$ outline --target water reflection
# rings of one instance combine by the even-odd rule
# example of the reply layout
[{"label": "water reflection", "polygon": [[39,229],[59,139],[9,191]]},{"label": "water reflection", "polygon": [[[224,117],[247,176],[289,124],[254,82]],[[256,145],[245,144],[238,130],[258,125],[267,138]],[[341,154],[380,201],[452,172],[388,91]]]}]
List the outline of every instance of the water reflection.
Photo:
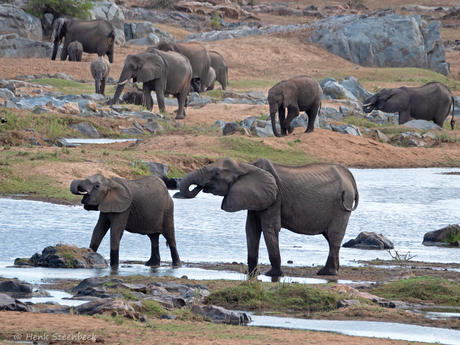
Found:
[{"label": "water reflection", "polygon": [[[460,170],[455,168],[429,168],[425,169],[351,169],[357,181],[360,197],[359,208],[352,214],[344,241],[354,238],[362,231],[375,231],[388,237],[394,244],[399,253],[410,253],[416,260],[428,262],[460,262],[460,252],[458,248],[425,247],[421,244],[424,233],[458,222],[460,199],[460,176],[442,174]],[[29,257],[47,246],[62,243],[74,244],[80,247],[88,247],[99,212],[87,212],[80,206],[67,206],[31,201],[0,198],[0,266],[11,265],[16,257]],[[201,193],[193,200],[174,199],[175,209],[176,243],[183,262],[231,262],[246,263],[247,255],[245,229],[246,212],[227,213],[220,209],[221,197]],[[328,246],[324,237],[299,235],[283,229],[280,234],[280,248],[283,265],[290,259],[295,266],[324,265],[328,254]],[[121,241],[120,260],[140,260],[147,261],[150,255],[150,242],[147,236],[125,232]],[[356,265],[356,260],[392,259],[386,251],[369,251],[342,247],[340,254],[341,265]],[[160,248],[162,260],[170,263],[170,252],[161,236]],[[99,251],[104,257],[109,258],[109,235],[102,241]],[[259,263],[269,264],[265,243],[261,241]]]}]

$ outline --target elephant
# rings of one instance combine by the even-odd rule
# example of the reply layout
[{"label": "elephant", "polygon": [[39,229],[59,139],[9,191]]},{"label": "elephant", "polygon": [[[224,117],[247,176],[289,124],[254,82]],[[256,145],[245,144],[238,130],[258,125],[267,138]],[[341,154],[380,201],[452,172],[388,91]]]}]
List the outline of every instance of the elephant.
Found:
[{"label": "elephant", "polygon": [[[322,234],[329,243],[329,253],[326,265],[316,273],[320,275],[337,275],[339,268],[339,251],[351,213],[358,207],[359,195],[355,179],[348,169],[338,164],[314,163],[295,167],[273,163],[266,159],[259,159],[250,163],[238,163],[227,157],[185,175],[180,184],[180,194],[185,198],[193,198],[201,191],[224,197],[221,206],[224,211],[233,212],[247,209],[246,231],[248,258],[248,274],[254,276],[257,271],[260,238],[262,233],[267,247],[271,268],[265,275],[275,277],[283,276],[279,246],[279,229],[284,228],[299,234],[312,235]],[[196,186],[191,192],[189,188],[192,184]]]},{"label": "elephant", "polygon": [[76,179],[71,182],[70,191],[76,195],[83,195],[81,202],[88,211],[100,211],[99,218],[93,232],[90,244],[90,248],[96,252],[102,240],[110,227],[110,266],[119,266],[119,246],[124,230],[148,236],[151,242],[151,256],[145,265],[150,266],[160,266],[159,239],[160,233],[164,236],[170,249],[173,266],[182,266],[176,246],[174,223],[174,206],[173,201],[163,181],[159,178],[153,175],[134,180],[125,180],[117,177],[107,178],[100,174],[95,174],[83,180]]},{"label": "elephant", "polygon": [[216,74],[214,68],[210,67],[209,70],[207,82],[206,89],[206,91],[213,90],[215,85],[216,78]]},{"label": "elephant", "polygon": [[83,48],[82,44],[78,41],[73,41],[68,45],[68,49],[69,61],[81,61],[82,59]]},{"label": "elephant", "polygon": [[143,92],[139,91],[131,91],[124,93],[124,95],[122,97],[122,102],[124,103],[138,105],[142,105],[143,103],[144,97]]},{"label": "elephant", "polygon": [[228,67],[226,62],[222,56],[222,55],[215,51],[208,51],[208,54],[211,60],[211,67],[215,70],[216,76],[216,81],[217,81],[221,84],[222,88],[222,90],[226,90],[226,89],[228,82]]},{"label": "elephant", "polygon": [[68,47],[70,43],[77,40],[82,44],[83,52],[90,53],[96,53],[100,56],[104,56],[106,53],[110,63],[113,63],[114,55],[115,31],[111,23],[106,20],[98,20],[86,21],[74,18],[69,20],[69,19],[60,18],[55,21],[52,37],[54,44],[52,56],[52,60],[55,60],[61,40],[64,38],[64,42],[61,53],[61,59],[62,61],[66,60],[68,53]]},{"label": "elephant", "polygon": [[[315,120],[317,116],[318,111],[321,107],[322,93],[321,87],[316,80],[308,76],[298,76],[290,79],[281,81],[276,84],[269,90],[268,99],[271,120],[273,131],[276,137],[280,137],[292,133],[294,128],[290,125],[293,119],[298,116],[300,111],[305,111],[308,116],[308,126],[305,133],[313,132]],[[276,118],[275,118],[277,111],[279,116],[281,134],[278,133],[276,126]],[[286,118],[285,114],[285,108],[289,110]]]},{"label": "elephant", "polygon": [[[163,51],[174,51],[179,53],[188,58],[192,67],[193,73],[191,84],[195,92],[203,92],[206,90],[205,86],[208,85],[207,79],[211,62],[210,58],[205,47],[198,42],[180,43],[171,43],[161,42],[156,45],[147,48],[147,52],[156,49]],[[197,84],[199,80],[200,85]]]},{"label": "elephant", "polygon": [[99,56],[92,60],[90,68],[92,76],[95,80],[95,91],[97,94],[101,94],[105,96],[105,88],[107,80],[108,79],[111,67],[110,62],[103,56]]},{"label": "elephant", "polygon": [[192,68],[187,58],[179,53],[173,52],[166,52],[152,49],[150,52],[144,52],[133,55],[128,55],[125,60],[123,69],[121,73],[114,97],[110,103],[113,104],[118,101],[125,84],[129,79],[133,78],[134,82],[143,82],[144,105],[150,110],[153,108],[153,100],[151,96],[151,91],[155,91],[157,97],[159,108],[161,112],[165,111],[164,93],[171,94],[178,99],[179,107],[177,113],[176,119],[184,119],[186,115],[184,110],[186,103],[192,76]]},{"label": "elephant", "polygon": [[399,124],[403,124],[409,121],[411,117],[417,119],[432,121],[442,128],[445,120],[449,113],[452,105],[452,118],[450,124],[453,130],[455,124],[454,115],[454,108],[455,104],[453,94],[447,86],[439,82],[430,82],[422,86],[418,87],[383,88],[372,96],[364,100],[362,108],[365,113],[371,113],[374,109],[389,113],[399,112]]}]

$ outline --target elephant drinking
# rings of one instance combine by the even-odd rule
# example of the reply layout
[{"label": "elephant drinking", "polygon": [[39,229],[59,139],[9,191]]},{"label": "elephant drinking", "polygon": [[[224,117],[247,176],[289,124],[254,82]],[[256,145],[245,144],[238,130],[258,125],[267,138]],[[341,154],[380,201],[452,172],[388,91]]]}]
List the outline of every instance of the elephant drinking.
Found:
[{"label": "elephant drinking", "polygon": [[111,104],[118,102],[126,82],[132,78],[134,82],[143,82],[143,101],[149,112],[153,107],[153,100],[151,95],[151,91],[155,91],[157,98],[160,111],[165,111],[165,105],[164,94],[171,94],[178,99],[179,107],[177,113],[176,119],[184,119],[186,115],[185,112],[185,107],[192,76],[192,68],[187,58],[179,53],[173,52],[165,52],[153,49],[148,52],[139,53],[134,55],[128,55],[125,60],[116,91]]},{"label": "elephant drinking", "polygon": [[362,109],[366,113],[371,113],[374,109],[389,113],[399,112],[399,124],[403,124],[409,121],[411,117],[417,119],[432,121],[442,128],[445,120],[449,113],[452,105],[452,118],[450,122],[452,130],[455,124],[454,117],[454,97],[449,88],[441,82],[431,82],[419,87],[384,88],[372,96],[364,100]]},{"label": "elephant drinking", "polygon": [[[308,76],[300,76],[285,80],[276,84],[269,90],[268,97],[268,101],[270,110],[270,114],[273,132],[277,137],[292,133],[293,127],[290,125],[293,119],[298,116],[300,111],[305,111],[308,116],[308,125],[306,133],[313,132],[316,117],[321,105],[322,95],[322,91],[321,87],[316,80]],[[276,115],[277,111],[281,129],[281,134],[278,133],[276,126]],[[285,107],[289,110],[286,118],[285,112]]]},{"label": "elephant drinking", "polygon": [[171,253],[173,266],[182,266],[176,246],[174,223],[174,204],[163,181],[155,176],[148,176],[135,180],[126,180],[119,178],[107,178],[100,174],[95,174],[83,180],[76,180],[72,181],[70,189],[73,194],[83,195],[82,202],[86,210],[100,211],[99,218],[93,232],[90,247],[96,252],[106,233],[110,228],[110,266],[119,266],[119,246],[124,230],[149,236],[151,243],[151,256],[145,265],[150,266],[160,266],[159,241],[160,233],[165,237]]},{"label": "elephant drinking", "polygon": [[[351,213],[358,207],[359,195],[354,177],[347,168],[336,164],[316,163],[295,167],[273,163],[265,159],[260,159],[250,163],[238,163],[227,157],[188,174],[180,182],[180,192],[186,198],[193,198],[201,191],[224,197],[220,208],[228,212],[247,210],[246,232],[248,256],[248,272],[251,276],[256,273],[258,262],[260,237],[263,234],[272,268],[265,275],[277,277],[282,275],[279,245],[279,234],[281,227],[299,234],[312,235],[322,234],[329,243],[329,255],[325,266],[317,272],[321,275],[337,275],[339,268],[339,251]],[[192,191],[188,190],[191,185],[197,185]]]}]

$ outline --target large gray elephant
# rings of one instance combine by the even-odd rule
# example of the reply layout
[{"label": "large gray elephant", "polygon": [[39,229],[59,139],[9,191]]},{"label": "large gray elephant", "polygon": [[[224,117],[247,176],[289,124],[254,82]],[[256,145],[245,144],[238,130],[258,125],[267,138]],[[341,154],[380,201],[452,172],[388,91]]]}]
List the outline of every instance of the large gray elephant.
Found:
[{"label": "large gray elephant", "polygon": [[82,44],[78,41],[74,41],[69,44],[68,49],[69,61],[81,61],[82,59],[83,48]]},{"label": "large gray elephant", "polygon": [[[174,51],[183,55],[189,59],[193,72],[191,84],[195,92],[204,92],[208,84],[207,80],[210,66],[211,66],[211,61],[206,49],[204,46],[197,42],[181,43],[171,43],[161,42],[156,45],[150,47],[146,50],[149,52],[153,49],[157,49],[163,51]],[[198,86],[198,80],[200,84]]]},{"label": "large gray elephant", "polygon": [[[322,234],[329,243],[329,255],[325,266],[317,273],[321,275],[337,275],[339,267],[339,252],[351,212],[358,206],[359,195],[354,177],[348,169],[338,164],[314,163],[297,167],[275,164],[263,158],[251,163],[238,163],[227,157],[188,174],[180,182],[180,192],[186,198],[193,198],[201,191],[224,197],[220,208],[228,212],[235,212],[241,210],[248,210],[246,225],[246,231],[248,254],[248,271],[250,275],[255,275],[258,263],[260,235],[263,234],[272,268],[265,274],[269,276],[282,276],[279,244],[279,232],[282,227],[299,234],[313,235]],[[197,185],[192,191],[188,190],[191,185]]]},{"label": "large gray elephant", "polygon": [[[268,97],[271,121],[274,134],[278,137],[292,133],[294,128],[290,125],[293,119],[298,116],[300,111],[305,111],[308,116],[308,126],[305,132],[308,133],[313,132],[315,120],[317,116],[318,111],[321,107],[322,93],[321,87],[316,80],[308,76],[300,76],[285,80],[276,84],[269,90]],[[281,133],[279,134],[276,127],[276,114],[278,111]],[[285,107],[289,110],[286,118],[285,112]]]},{"label": "large gray elephant", "polygon": [[442,128],[445,120],[449,113],[452,105],[452,111],[451,128],[453,129],[455,124],[454,117],[454,96],[448,87],[442,83],[438,82],[431,82],[419,87],[415,87],[385,88],[363,101],[363,111],[370,114],[374,109],[389,113],[399,112],[399,124],[403,124],[409,121],[411,117],[417,119],[432,121]]},{"label": "large gray elephant", "polygon": [[106,53],[110,63],[113,63],[114,55],[115,32],[111,23],[106,20],[102,20],[84,21],[76,18],[70,19],[59,18],[55,22],[52,37],[54,44],[52,56],[52,60],[56,59],[58,48],[61,42],[62,38],[64,38],[64,42],[61,53],[61,60],[66,60],[68,53],[68,47],[70,43],[77,40],[82,44],[83,51],[87,53],[96,53],[100,56],[104,56]]},{"label": "large gray elephant", "polygon": [[184,119],[186,115],[185,112],[185,107],[192,75],[192,68],[187,58],[179,53],[173,52],[166,52],[152,49],[148,52],[139,53],[135,55],[128,55],[125,60],[123,69],[121,73],[116,91],[111,104],[118,102],[125,83],[132,78],[134,82],[143,82],[144,105],[150,110],[153,108],[153,100],[151,95],[151,91],[155,91],[157,98],[160,111],[165,111],[164,93],[171,94],[178,99],[179,107],[177,113],[176,119]]},{"label": "large gray elephant", "polygon": [[81,201],[86,210],[100,211],[99,218],[92,235],[90,247],[96,252],[102,240],[110,228],[110,266],[117,266],[119,262],[119,246],[124,230],[149,236],[151,243],[151,256],[145,265],[150,266],[160,266],[159,237],[160,233],[166,238],[167,244],[170,248],[173,266],[182,266],[176,246],[174,223],[174,204],[163,181],[155,176],[148,176],[135,180],[126,180],[119,178],[107,178],[100,174],[90,176],[84,180],[76,180],[72,181],[70,189],[73,194],[84,196]]},{"label": "large gray elephant", "polygon": [[105,88],[107,80],[109,76],[110,70],[111,69],[110,62],[106,58],[102,56],[97,56],[91,63],[90,69],[92,75],[95,80],[95,92],[99,94],[105,95]]},{"label": "large gray elephant", "polygon": [[211,60],[211,67],[215,70],[216,76],[216,81],[217,81],[221,84],[222,88],[222,90],[226,90],[228,82],[228,68],[227,64],[225,60],[220,53],[219,53],[215,51],[208,51],[208,54]]}]

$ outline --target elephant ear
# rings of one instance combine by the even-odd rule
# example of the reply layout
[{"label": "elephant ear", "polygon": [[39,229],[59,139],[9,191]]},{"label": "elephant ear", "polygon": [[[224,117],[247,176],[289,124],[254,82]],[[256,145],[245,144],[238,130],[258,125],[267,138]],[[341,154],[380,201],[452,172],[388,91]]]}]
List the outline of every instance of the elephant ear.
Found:
[{"label": "elephant ear", "polygon": [[137,77],[137,82],[142,82],[142,83],[150,81],[156,79],[160,78],[163,74],[165,70],[165,66],[163,58],[161,56],[154,54],[148,54],[150,55],[143,60],[141,69]]},{"label": "elephant ear", "polygon": [[411,95],[406,87],[399,87],[401,88],[392,89],[390,92],[390,98],[386,101],[385,105],[382,110],[385,112],[402,112],[406,110],[410,105],[411,99]]},{"label": "elephant ear", "polygon": [[283,91],[283,96],[284,98],[283,103],[283,107],[286,108],[294,101],[296,96],[297,90],[296,85],[292,82],[287,82],[284,84]]},{"label": "elephant ear", "polygon": [[133,197],[132,193],[128,187],[121,178],[113,178],[108,180],[108,185],[107,187],[108,191],[102,202],[100,203],[98,208],[101,212],[106,213],[114,212],[119,213],[126,211],[131,205]]},{"label": "elephant ear", "polygon": [[234,212],[244,210],[260,211],[267,208],[276,201],[278,194],[278,187],[274,176],[268,172],[252,165],[243,163],[244,173],[237,178],[230,187],[228,194],[224,198],[221,207],[224,210],[228,212]]}]

